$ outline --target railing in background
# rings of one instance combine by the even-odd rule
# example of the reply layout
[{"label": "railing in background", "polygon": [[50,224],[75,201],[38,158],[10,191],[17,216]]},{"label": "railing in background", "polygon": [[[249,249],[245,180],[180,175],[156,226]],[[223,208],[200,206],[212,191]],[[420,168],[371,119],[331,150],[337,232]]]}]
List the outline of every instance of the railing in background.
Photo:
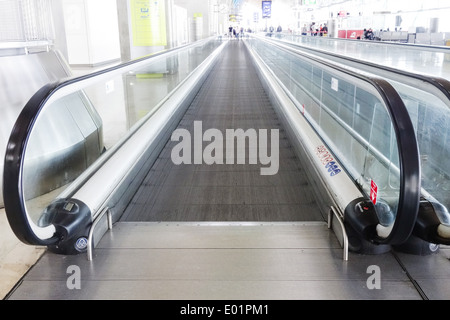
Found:
[{"label": "railing in background", "polygon": [[55,39],[55,35],[52,14],[51,0],[5,0],[0,2],[0,48],[4,48],[6,44],[11,43],[24,42],[29,44],[31,42],[46,42],[50,43]]}]

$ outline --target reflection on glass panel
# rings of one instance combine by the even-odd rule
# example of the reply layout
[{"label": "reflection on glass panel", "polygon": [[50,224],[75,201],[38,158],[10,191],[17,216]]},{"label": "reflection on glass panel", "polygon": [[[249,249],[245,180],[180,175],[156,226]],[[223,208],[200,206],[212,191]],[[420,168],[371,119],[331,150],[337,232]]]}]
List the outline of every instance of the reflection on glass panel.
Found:
[{"label": "reflection on glass panel", "polygon": [[374,107],[379,101],[376,97],[369,93],[356,87],[356,99],[355,114],[355,118],[353,126],[356,132],[358,132],[365,141],[369,141],[370,137],[371,129],[371,125],[373,121],[374,113]]},{"label": "reflection on glass panel", "polygon": [[[80,90],[78,82],[63,87],[69,92],[73,92],[54,102],[44,106],[31,132],[24,159],[23,184],[27,213],[33,222],[38,225],[43,210],[66,188],[95,163],[127,137],[145,118],[152,115],[161,102],[209,56],[221,45],[222,41],[213,40],[205,42],[200,42],[195,45],[140,61],[138,68],[131,64],[118,69],[105,70],[100,74],[80,83],[88,83]],[[77,88],[71,91],[72,86]]]},{"label": "reflection on glass panel", "polygon": [[364,173],[364,181],[367,181],[363,186],[364,190],[369,194],[375,185],[378,192],[379,203],[376,204],[377,212],[381,221],[394,221],[398,207],[400,189],[400,171],[397,141],[393,127],[385,108],[382,104],[377,103],[374,108],[373,122],[371,127],[370,144],[371,148],[369,154],[366,158],[366,167]]},{"label": "reflection on glass panel", "polygon": [[311,93],[315,98],[320,99],[321,95],[322,83],[323,70],[319,67],[313,66],[313,69],[311,83]]},{"label": "reflection on glass panel", "polygon": [[[369,197],[375,185],[378,189],[378,198],[375,206],[381,224],[389,226],[394,223],[398,208],[400,182],[399,157],[396,137],[387,107],[383,103],[375,91],[369,91],[360,85],[361,80],[328,68],[322,65],[286,52],[255,39],[250,42],[269,67],[276,65],[272,70],[275,75],[291,74],[291,78],[287,82],[284,76],[278,76],[279,80],[288,88],[301,106],[306,106],[307,119],[320,135],[347,170],[354,180]],[[276,63],[281,60],[291,61],[289,69],[281,70],[286,64]],[[277,59],[272,58],[276,55]]]},{"label": "reflection on glass panel", "polygon": [[[421,156],[422,174],[422,188],[426,199],[431,195],[432,199],[427,199],[433,202],[437,201],[446,208],[442,210],[447,213],[450,206],[450,111],[449,106],[435,96],[425,91],[395,82],[393,82],[394,86],[401,94],[402,99],[404,100],[410,116],[413,121],[417,136]],[[440,217],[443,223],[449,220],[450,216],[445,217]]]},{"label": "reflection on glass panel", "polygon": [[291,59],[291,69],[292,81],[296,80],[295,81],[296,85],[300,85],[304,87],[305,89],[309,91],[311,89],[311,85],[309,79],[311,79],[312,68],[311,66],[306,64],[301,61],[293,59]]},{"label": "reflection on glass panel", "polygon": [[385,109],[380,103],[375,105],[374,115],[371,127],[372,129],[370,142],[374,149],[376,149],[383,156],[389,159],[390,157],[390,145],[392,129],[391,122],[390,118]]},{"label": "reflection on glass panel", "polygon": [[124,95],[122,78],[120,76],[116,76],[105,82],[100,82],[92,85],[84,89],[86,95],[92,103],[103,122],[104,140],[104,147],[108,149],[128,130],[122,122],[125,116],[122,101],[124,101]]},{"label": "reflection on glass panel", "polygon": [[325,72],[323,77],[322,98],[323,104],[328,106],[332,112],[338,116],[340,120],[351,126],[353,121],[353,113],[355,97],[355,86],[341,78],[337,77]]},{"label": "reflection on glass panel", "polygon": [[102,130],[101,125],[94,113],[89,101],[82,92],[77,92],[61,99],[46,107],[41,113],[37,121],[39,125],[34,128],[29,140],[24,161],[23,178],[24,197],[27,201],[27,210],[34,223],[38,224],[42,208],[42,201],[47,201],[39,198],[62,188],[74,180],[101,155],[103,150],[102,141]]},{"label": "reflection on glass panel", "polygon": [[450,113],[449,109],[430,106],[422,106],[419,111],[423,122],[418,131],[419,148],[422,156],[422,180],[423,188],[428,192],[449,210],[450,206],[450,170],[449,166],[450,152]]}]

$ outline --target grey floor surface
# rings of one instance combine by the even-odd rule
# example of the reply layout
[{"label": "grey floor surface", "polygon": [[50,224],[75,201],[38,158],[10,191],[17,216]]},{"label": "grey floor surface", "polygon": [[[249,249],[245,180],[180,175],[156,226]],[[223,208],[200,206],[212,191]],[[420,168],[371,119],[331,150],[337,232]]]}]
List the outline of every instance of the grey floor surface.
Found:
[{"label": "grey floor surface", "polygon": [[[85,255],[73,256],[63,256],[47,253],[30,271],[8,299],[13,300],[252,300],[443,300],[450,299],[450,272],[449,263],[450,251],[446,249],[429,256],[417,256],[393,252],[377,255],[363,255],[351,254],[348,261],[342,260],[342,250],[333,233],[322,222],[264,223],[176,223],[122,222],[106,234],[95,251],[93,261],[88,261]],[[72,287],[78,280],[79,288]],[[373,273],[374,266],[378,271],[377,275]]]}]

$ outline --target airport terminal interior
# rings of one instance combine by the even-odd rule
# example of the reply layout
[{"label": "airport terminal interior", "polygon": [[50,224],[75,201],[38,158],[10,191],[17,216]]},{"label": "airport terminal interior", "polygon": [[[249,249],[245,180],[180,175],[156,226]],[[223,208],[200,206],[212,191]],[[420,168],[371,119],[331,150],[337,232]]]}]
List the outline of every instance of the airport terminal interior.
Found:
[{"label": "airport terminal interior", "polygon": [[[104,0],[4,0],[0,2],[0,297],[5,300],[295,301],[304,300],[450,300],[450,3],[443,0]],[[214,312],[229,315],[267,315],[269,309],[255,303],[251,309],[228,306]],[[201,311],[181,309],[180,314]]]}]

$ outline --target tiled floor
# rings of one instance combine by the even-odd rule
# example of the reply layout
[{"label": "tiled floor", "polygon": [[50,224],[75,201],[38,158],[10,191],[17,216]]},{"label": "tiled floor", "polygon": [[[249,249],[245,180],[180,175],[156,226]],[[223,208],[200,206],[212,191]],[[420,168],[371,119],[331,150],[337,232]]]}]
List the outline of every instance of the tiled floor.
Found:
[{"label": "tiled floor", "polygon": [[28,272],[29,268],[37,262],[45,250],[41,248],[33,247],[22,244],[14,235],[9,226],[4,209],[0,209],[0,259],[0,298],[3,299],[23,276]]}]

